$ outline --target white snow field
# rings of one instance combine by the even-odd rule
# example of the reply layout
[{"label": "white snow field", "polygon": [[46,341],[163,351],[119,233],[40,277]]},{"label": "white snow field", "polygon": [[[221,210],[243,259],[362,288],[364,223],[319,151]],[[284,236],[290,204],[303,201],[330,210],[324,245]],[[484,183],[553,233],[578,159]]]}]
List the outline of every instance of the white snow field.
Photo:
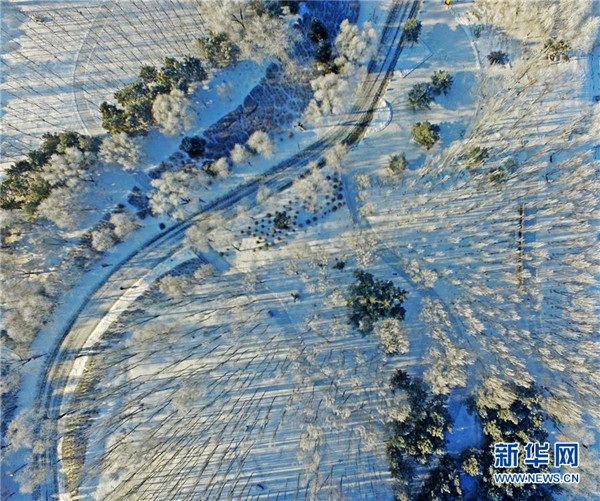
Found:
[{"label": "white snow field", "polygon": [[[526,30],[512,14],[522,0],[494,9],[492,1],[395,1],[351,3],[357,24],[380,43],[348,76],[341,97],[343,111],[302,124],[308,113],[250,143],[261,153],[234,163],[224,158],[226,175],[209,178],[192,159],[172,160],[183,137],[153,130],[141,141],[143,153],[131,171],[105,167],[94,175],[85,218],[69,231],[52,226],[59,247],[34,263],[52,278],[56,304],[26,304],[28,309],[49,308],[31,345],[2,349],[2,359],[19,367],[10,422],[2,424],[2,500],[334,500],[402,500],[387,452],[390,424],[408,416],[407,401],[390,390],[390,377],[400,368],[423,378],[433,394],[447,396],[454,431],[446,434],[450,454],[483,444],[483,430],[465,402],[468,396],[497,382],[486,397],[496,406],[509,385],[542,387],[551,439],[581,443],[580,482],[553,495],[553,500],[600,499],[600,356],[598,219],[599,67],[596,11],[576,0],[563,1],[570,14],[549,7],[554,22],[544,18],[536,0],[521,22],[542,24]],[[97,106],[134,78],[140,66],[193,53],[193,39],[208,34],[199,1],[183,0],[58,2],[8,0],[2,3],[2,165],[6,167],[38,144],[42,132],[67,129],[103,135]],[[174,197],[175,216],[144,214],[129,233],[95,254],[85,267],[60,279],[76,242],[98,229],[117,203],[134,213],[128,197],[135,185],[146,194],[158,189],[150,175],[168,159],[167,173],[198,175]],[[361,332],[349,322],[348,291],[361,268],[407,291],[399,354],[388,353],[383,335]],[[269,59],[214,70],[210,80],[189,95],[196,116],[185,134],[202,134],[238,108],[249,108],[247,97],[269,71]],[[411,110],[406,96],[413,85],[429,82],[436,70],[448,71],[454,79],[449,93],[435,95],[428,109]],[[548,34],[571,40],[570,60],[549,61],[540,49]],[[438,124],[439,140],[429,150],[418,144],[410,133],[415,122]],[[401,39],[403,21],[413,14],[423,22],[418,42]],[[417,493],[428,472],[419,464],[408,481]],[[401,172],[391,172],[390,157],[403,153],[408,163]],[[499,49],[507,54],[507,64],[490,65],[486,55]],[[33,227],[30,245],[37,245],[48,226]],[[573,40],[576,30],[585,30],[580,44]],[[477,23],[484,23],[481,37],[472,32]]]}]

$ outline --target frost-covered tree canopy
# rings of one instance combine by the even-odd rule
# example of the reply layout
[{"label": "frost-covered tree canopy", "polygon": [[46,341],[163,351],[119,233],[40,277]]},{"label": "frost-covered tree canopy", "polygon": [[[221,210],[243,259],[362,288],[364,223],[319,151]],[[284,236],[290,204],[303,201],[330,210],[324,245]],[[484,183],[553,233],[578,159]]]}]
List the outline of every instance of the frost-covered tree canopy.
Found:
[{"label": "frost-covered tree canopy", "polygon": [[155,213],[160,214],[166,214],[176,219],[183,219],[192,212],[196,211],[199,205],[200,190],[205,186],[207,180],[204,171],[196,167],[170,172],[166,172],[158,179],[152,181],[152,185],[154,189],[150,194],[150,206]]},{"label": "frost-covered tree canopy", "polygon": [[246,144],[248,147],[256,153],[265,157],[265,158],[269,158],[273,156],[274,152],[274,144],[272,140],[266,132],[262,131],[255,131],[249,138]]},{"label": "frost-covered tree canopy", "polygon": [[99,154],[103,161],[107,163],[113,163],[121,165],[125,170],[132,170],[139,166],[142,156],[142,151],[141,138],[137,137],[130,137],[124,132],[108,136],[104,139],[100,148]]},{"label": "frost-covered tree canopy", "polygon": [[[214,34],[209,42],[204,44],[214,54],[214,59],[223,60],[224,51],[231,60],[231,53],[239,51],[240,59],[252,59],[258,61],[271,57],[280,59],[286,57],[284,52],[295,32],[289,29],[280,6],[274,3],[261,0],[250,2],[243,0],[219,0],[212,2],[200,2],[199,7],[200,14],[207,27],[219,38],[217,41]],[[227,42],[222,38],[223,34],[227,35]]]},{"label": "frost-covered tree canopy", "polygon": [[377,33],[370,22],[365,22],[360,30],[357,25],[352,24],[346,19],[341,23],[339,33],[335,40],[335,46],[339,54],[347,59],[354,64],[364,64],[372,57],[377,47]]},{"label": "frost-covered tree canopy", "polygon": [[188,129],[194,124],[195,118],[195,114],[189,99],[182,90],[175,89],[169,94],[161,94],[156,97],[152,106],[152,114],[156,123],[160,125],[163,132],[168,135],[176,135],[181,133]]}]

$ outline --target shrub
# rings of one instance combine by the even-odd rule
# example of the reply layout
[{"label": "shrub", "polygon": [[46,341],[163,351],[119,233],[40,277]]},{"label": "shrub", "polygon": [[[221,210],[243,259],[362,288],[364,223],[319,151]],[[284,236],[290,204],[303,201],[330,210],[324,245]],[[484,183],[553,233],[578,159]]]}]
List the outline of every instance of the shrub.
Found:
[{"label": "shrub", "polygon": [[434,93],[439,94],[441,93],[446,94],[448,93],[453,83],[453,78],[447,71],[443,70],[439,70],[434,72],[431,78],[431,89]]},{"label": "shrub", "polygon": [[543,46],[543,50],[549,60],[554,61],[569,61],[569,56],[568,52],[571,48],[569,42],[561,39],[554,38],[550,38],[545,41]]},{"label": "shrub", "polygon": [[393,282],[384,280],[375,280],[372,274],[357,269],[354,273],[357,281],[350,286],[347,305],[350,309],[350,321],[364,333],[370,332],[373,327],[373,323],[380,319],[389,318],[404,319],[405,311],[402,304],[406,297],[406,291],[394,286]]},{"label": "shrub", "polygon": [[292,221],[290,217],[285,210],[281,212],[277,211],[275,214],[273,222],[275,227],[280,230],[288,229],[292,225]]},{"label": "shrub", "polygon": [[403,33],[406,41],[413,43],[417,42],[421,31],[422,25],[420,21],[415,18],[409,18],[405,23],[403,27]]},{"label": "shrub", "polygon": [[414,85],[408,94],[408,103],[410,107],[414,110],[423,109],[429,109],[432,99],[430,95],[429,89],[429,85],[425,83],[420,83]]},{"label": "shrub", "polygon": [[183,139],[179,147],[179,149],[187,153],[190,157],[195,158],[201,157],[205,153],[206,141],[205,139],[198,136],[187,136],[183,138]]},{"label": "shrub", "polygon": [[477,146],[470,149],[468,155],[468,163],[474,167],[483,164],[489,157],[489,148]]},{"label": "shrub", "polygon": [[412,129],[412,136],[415,141],[427,149],[429,149],[438,141],[440,137],[439,132],[439,126],[432,124],[428,121],[423,122],[419,122],[414,125]]}]

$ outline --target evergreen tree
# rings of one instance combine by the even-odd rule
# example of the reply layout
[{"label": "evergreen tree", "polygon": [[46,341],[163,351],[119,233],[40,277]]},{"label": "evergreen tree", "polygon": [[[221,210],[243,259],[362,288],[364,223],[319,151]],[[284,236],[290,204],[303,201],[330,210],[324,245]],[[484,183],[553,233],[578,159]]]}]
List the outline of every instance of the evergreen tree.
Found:
[{"label": "evergreen tree", "polygon": [[388,164],[388,168],[393,174],[398,174],[405,170],[408,166],[408,162],[406,159],[404,152],[393,155],[390,157]]},{"label": "evergreen tree", "polygon": [[316,51],[316,60],[321,63],[327,63],[331,60],[332,52],[332,47],[331,43],[323,39],[318,45]]},{"label": "evergreen tree", "polygon": [[409,18],[405,23],[403,27],[403,33],[406,41],[413,43],[413,44],[417,42],[421,31],[422,25],[421,21],[420,21],[415,18]]},{"label": "evergreen tree", "polygon": [[453,459],[450,455],[446,454],[441,457],[438,465],[430,472],[422,486],[421,491],[416,497],[416,501],[459,501],[463,499],[463,493],[460,484],[460,472]]},{"label": "evergreen tree", "polygon": [[414,125],[412,129],[412,136],[415,141],[426,148],[426,149],[430,149],[440,138],[439,131],[439,126],[432,124],[428,121],[423,122],[419,122]]},{"label": "evergreen tree", "polygon": [[375,280],[372,274],[357,269],[354,273],[357,280],[350,287],[347,305],[351,310],[350,315],[350,321],[364,333],[372,331],[374,321],[384,318],[396,318],[400,320],[404,319],[405,310],[402,305],[406,297],[406,291],[394,286],[393,282],[384,280]]},{"label": "evergreen tree", "polygon": [[487,56],[488,62],[489,60],[490,65],[503,65],[507,63],[508,62],[508,58],[507,54],[501,51],[493,51]]},{"label": "evergreen tree", "polygon": [[420,83],[414,85],[408,94],[408,103],[410,107],[414,110],[425,109],[429,109],[432,100],[429,91],[429,85],[425,83]]},{"label": "evergreen tree", "polygon": [[309,39],[316,44],[328,38],[328,33],[326,28],[324,24],[317,18],[313,18],[310,25],[309,32]]},{"label": "evergreen tree", "polygon": [[438,94],[442,93],[447,94],[452,86],[453,80],[452,76],[448,72],[444,70],[439,70],[434,72],[431,78],[431,88],[434,93]]},{"label": "evergreen tree", "polygon": [[208,37],[196,39],[196,46],[202,60],[212,66],[225,67],[236,63],[239,56],[240,50],[231,40],[227,33],[215,33],[210,31]]}]

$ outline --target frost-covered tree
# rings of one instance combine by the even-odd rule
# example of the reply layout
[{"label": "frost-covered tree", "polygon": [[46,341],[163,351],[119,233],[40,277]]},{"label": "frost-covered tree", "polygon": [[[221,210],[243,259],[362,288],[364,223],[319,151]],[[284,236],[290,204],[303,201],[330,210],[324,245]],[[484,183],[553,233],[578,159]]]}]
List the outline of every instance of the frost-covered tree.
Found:
[{"label": "frost-covered tree", "polygon": [[274,152],[274,144],[272,140],[266,132],[262,131],[255,131],[249,138],[246,144],[249,148],[257,154],[264,156],[265,158],[269,158],[273,156]]},{"label": "frost-covered tree", "polygon": [[118,240],[122,240],[132,232],[140,226],[136,218],[131,212],[127,211],[122,212],[116,212],[112,214],[109,219],[109,223],[112,225],[114,233]]},{"label": "frost-covered tree", "polygon": [[335,46],[339,55],[345,58],[353,64],[365,64],[373,55],[377,45],[377,32],[368,21],[364,23],[361,30],[357,25],[351,24],[346,18],[340,25],[339,32],[335,40]]},{"label": "frost-covered tree", "polygon": [[267,185],[261,184],[257,190],[256,199],[257,202],[260,203],[264,202],[270,195],[271,191]]},{"label": "frost-covered tree", "polygon": [[249,153],[245,146],[241,144],[235,144],[230,153],[230,157],[231,161],[235,164],[240,164],[246,162],[249,157]]},{"label": "frost-covered tree", "polygon": [[69,229],[74,229],[82,222],[84,214],[83,200],[86,192],[88,191],[81,188],[73,189],[66,187],[62,187],[53,190],[47,198],[41,202],[37,209],[37,215],[54,223],[60,228]]},{"label": "frost-covered tree", "polygon": [[150,206],[153,212],[157,214],[166,214],[176,219],[183,219],[188,215],[196,211],[199,206],[199,193],[206,184],[207,180],[206,174],[200,169],[196,167],[192,167],[172,172],[166,172],[158,179],[153,180],[152,183],[154,190],[150,192],[149,199]]},{"label": "frost-covered tree", "polygon": [[91,232],[91,243],[93,248],[98,251],[102,252],[114,246],[117,242],[122,240],[139,226],[134,215],[127,211],[116,213],[111,214],[108,222],[102,222],[99,227]]},{"label": "frost-covered tree", "polygon": [[117,241],[117,239],[114,233],[111,228],[106,225],[91,232],[91,243],[93,248],[98,251],[102,252],[114,246]]},{"label": "frost-covered tree", "polygon": [[592,48],[598,31],[599,19],[592,3],[579,0],[564,0],[560,3],[525,0],[513,0],[509,2],[498,2],[494,0],[478,0],[473,9],[476,16],[486,24],[501,27],[512,37],[518,40],[545,40],[550,33],[570,44],[575,49],[587,52]]},{"label": "frost-covered tree", "polygon": [[387,318],[376,321],[373,325],[373,331],[386,354],[403,354],[408,352],[409,348],[409,342],[406,334],[403,330],[400,321],[396,318]]},{"label": "frost-covered tree", "polygon": [[7,335],[14,341],[21,346],[28,346],[44,323],[51,311],[54,303],[44,287],[42,285],[29,281],[26,282],[20,281],[18,282],[10,283],[10,298],[7,297],[3,302],[3,322]]},{"label": "frost-covered tree", "polygon": [[211,163],[207,171],[212,175],[217,178],[226,178],[229,174],[229,162],[226,157],[222,157]]},{"label": "frost-covered tree", "polygon": [[156,97],[152,106],[152,113],[155,121],[160,125],[163,132],[168,135],[177,135],[190,128],[195,121],[194,111],[189,99],[181,89],[173,89],[170,94],[161,94]]},{"label": "frost-covered tree", "polygon": [[341,170],[342,162],[348,153],[348,147],[341,143],[337,143],[326,150],[324,156],[327,165],[336,170]]},{"label": "frost-covered tree", "polygon": [[79,185],[83,181],[91,181],[91,168],[95,165],[97,158],[95,152],[83,151],[75,147],[69,147],[61,154],[55,154],[50,157],[49,162],[44,165],[41,172],[41,177],[53,187],[63,187],[74,188]]},{"label": "frost-covered tree", "polygon": [[222,33],[228,36],[227,44],[232,44],[239,48],[239,58],[261,61],[265,58],[272,57],[285,60],[285,50],[296,34],[293,30],[289,30],[280,7],[275,4],[261,0],[250,2],[243,0],[222,0],[215,2],[201,2],[198,8],[204,24],[214,33]]},{"label": "frost-covered tree", "polygon": [[349,96],[350,84],[348,80],[344,75],[337,73],[329,73],[317,77],[310,82],[313,92],[313,97],[304,113],[304,120],[309,123],[314,123],[324,116],[335,115],[339,114],[347,109]]},{"label": "frost-covered tree", "polygon": [[160,293],[170,298],[175,299],[184,297],[191,293],[191,288],[192,284],[190,278],[186,275],[165,275],[158,280],[158,289]]},{"label": "frost-covered tree", "polygon": [[124,132],[107,136],[103,141],[99,151],[99,155],[104,162],[109,163],[113,163],[121,165],[126,170],[132,170],[139,166],[142,156],[142,141],[140,137],[130,137]]}]

